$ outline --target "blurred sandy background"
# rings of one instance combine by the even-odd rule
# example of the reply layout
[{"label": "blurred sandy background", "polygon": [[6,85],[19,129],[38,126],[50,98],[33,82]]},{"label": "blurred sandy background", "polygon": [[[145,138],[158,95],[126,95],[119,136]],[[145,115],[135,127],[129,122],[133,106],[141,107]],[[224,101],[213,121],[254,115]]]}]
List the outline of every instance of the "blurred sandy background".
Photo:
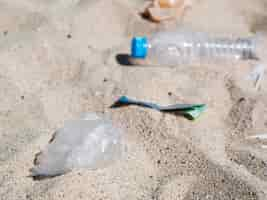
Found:
[{"label": "blurred sandy background", "polygon": [[[263,80],[260,90],[256,91],[246,78],[252,63],[243,63],[231,66],[181,66],[176,68],[142,67],[127,67],[119,65],[115,58],[118,53],[128,53],[131,36],[151,33],[163,27],[141,19],[136,13],[145,1],[136,0],[0,0],[0,182],[0,199],[6,200],[69,199],[82,199],[105,200],[110,199],[198,200],[267,200],[267,150],[259,148],[260,140],[250,144],[244,139],[250,135],[267,132],[267,79]],[[116,124],[124,127],[127,151],[122,158],[107,168],[94,171],[83,169],[50,179],[35,181],[28,177],[29,171],[33,164],[34,155],[47,144],[55,129],[61,126],[65,120],[77,117],[83,112],[103,112],[108,114]],[[185,16],[181,24],[192,29],[216,33],[229,33],[239,36],[248,36],[257,31],[264,31],[267,26],[267,0],[199,0]],[[190,103],[206,103],[209,109],[196,121],[192,122],[188,120],[146,109],[133,107],[111,110],[107,107],[120,95],[126,95],[144,100],[168,104],[181,102]]]}]

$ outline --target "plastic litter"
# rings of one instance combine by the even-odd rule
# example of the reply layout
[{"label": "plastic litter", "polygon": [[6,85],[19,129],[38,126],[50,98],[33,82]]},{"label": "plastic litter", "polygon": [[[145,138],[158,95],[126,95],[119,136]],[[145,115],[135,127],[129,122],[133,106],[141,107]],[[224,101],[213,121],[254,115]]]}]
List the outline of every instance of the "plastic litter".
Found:
[{"label": "plastic litter", "polygon": [[152,0],[145,8],[143,13],[142,11],[142,15],[152,21],[157,23],[168,20],[177,20],[181,19],[184,14],[186,10],[192,7],[192,0]]},{"label": "plastic litter", "polygon": [[255,88],[258,90],[260,86],[261,82],[261,81],[263,78],[265,71],[265,66],[267,66],[261,63],[259,65],[258,63],[250,73],[248,77],[248,79],[253,81],[255,85]]},{"label": "plastic litter", "polygon": [[110,120],[100,117],[93,113],[85,114],[79,119],[68,121],[64,124],[64,127],[58,130],[50,142],[43,151],[37,154],[34,162],[35,166],[31,170],[31,175],[34,177],[54,176],[63,174],[77,168],[82,168],[95,169],[105,167],[121,155],[121,141],[122,131],[119,129],[113,126]]},{"label": "plastic litter", "polygon": [[228,61],[247,60],[249,59],[254,60],[258,60],[261,52],[263,52],[261,41],[261,35],[245,38],[228,38],[212,37],[205,33],[191,32],[179,29],[179,30],[171,32],[161,32],[154,34],[149,37],[136,37],[132,39],[131,56],[133,59],[145,60],[145,63],[150,64],[173,66],[184,64],[197,64],[215,62],[219,61],[224,63]]},{"label": "plastic litter", "polygon": [[263,133],[263,134],[252,135],[247,137],[246,139],[258,139],[267,140],[267,133]]},{"label": "plastic litter", "polygon": [[[257,140],[261,142],[265,142],[266,144],[267,139],[267,133],[264,133],[260,134],[253,135],[246,137],[246,140],[250,141]],[[266,149],[267,149],[267,145],[265,144],[263,144],[259,146],[261,147],[259,148]]]},{"label": "plastic litter", "polygon": [[164,112],[172,113],[177,115],[181,115],[189,119],[189,120],[193,120],[199,117],[203,111],[204,112],[206,109],[206,105],[204,104],[178,104],[166,106],[161,106],[157,104],[149,102],[146,102],[134,100],[129,98],[125,96],[121,96],[111,107],[113,108],[130,105],[136,105],[148,108],[154,109],[159,111]]}]

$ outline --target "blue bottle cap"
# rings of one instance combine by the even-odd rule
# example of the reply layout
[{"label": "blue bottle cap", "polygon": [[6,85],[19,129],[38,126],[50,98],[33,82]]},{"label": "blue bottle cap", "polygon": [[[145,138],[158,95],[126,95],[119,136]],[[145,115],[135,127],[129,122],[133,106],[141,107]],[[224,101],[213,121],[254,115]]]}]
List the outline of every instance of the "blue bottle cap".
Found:
[{"label": "blue bottle cap", "polygon": [[132,40],[131,52],[131,56],[134,58],[145,58],[147,55],[148,44],[147,39],[146,37],[134,37]]}]

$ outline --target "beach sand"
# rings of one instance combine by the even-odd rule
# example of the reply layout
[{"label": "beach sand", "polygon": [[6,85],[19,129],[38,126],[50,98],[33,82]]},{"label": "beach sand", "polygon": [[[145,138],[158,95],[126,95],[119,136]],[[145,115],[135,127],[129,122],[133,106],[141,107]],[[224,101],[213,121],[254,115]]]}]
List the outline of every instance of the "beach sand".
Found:
[{"label": "beach sand", "polygon": [[[183,26],[195,30],[218,34],[231,34],[237,36],[248,36],[257,31],[265,31],[267,26],[267,0],[198,0],[187,13],[179,25],[169,24],[165,26],[151,23],[143,19],[137,14],[144,2],[140,0],[26,0],[0,0],[0,7],[0,186],[0,199],[9,200],[65,199],[69,200],[78,199],[109,200],[113,199],[196,200],[267,200],[267,150],[259,148],[262,141],[247,142],[246,136],[267,132],[267,78],[263,79],[259,91],[255,90],[252,83],[246,78],[253,64],[244,62],[235,65],[181,66],[174,68],[163,67],[122,66],[116,60],[116,55],[128,53],[131,36],[149,34],[158,30]],[[99,170],[77,169],[64,175],[44,180],[34,180],[29,176],[35,154],[45,147],[55,130],[63,125],[64,120],[76,118],[83,112],[95,112],[108,114],[113,122],[124,129],[124,143],[127,147],[122,157],[111,165]],[[178,103],[204,103],[208,105],[207,111],[196,121],[189,121],[184,118],[134,106],[117,109],[108,109],[120,94],[141,100],[158,102],[163,105]]]}]

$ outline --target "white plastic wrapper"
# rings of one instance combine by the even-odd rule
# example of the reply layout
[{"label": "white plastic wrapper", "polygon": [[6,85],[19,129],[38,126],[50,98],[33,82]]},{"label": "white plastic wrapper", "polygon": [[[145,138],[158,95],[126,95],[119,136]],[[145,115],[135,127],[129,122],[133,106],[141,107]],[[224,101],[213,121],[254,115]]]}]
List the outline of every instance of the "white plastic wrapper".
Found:
[{"label": "white plastic wrapper", "polygon": [[265,73],[265,69],[266,65],[265,63],[258,63],[250,73],[248,77],[248,79],[253,81],[255,84],[255,88],[258,89],[259,89],[261,82]]},{"label": "white plastic wrapper", "polygon": [[104,167],[121,156],[122,147],[121,146],[121,138],[122,134],[121,130],[113,126],[110,120],[104,119],[93,113],[88,113],[83,115],[80,119],[68,121],[64,124],[64,127],[58,130],[50,142],[43,151],[36,155],[34,168],[31,169],[32,176],[54,176],[63,174],[75,168],[82,168],[95,169]]}]

